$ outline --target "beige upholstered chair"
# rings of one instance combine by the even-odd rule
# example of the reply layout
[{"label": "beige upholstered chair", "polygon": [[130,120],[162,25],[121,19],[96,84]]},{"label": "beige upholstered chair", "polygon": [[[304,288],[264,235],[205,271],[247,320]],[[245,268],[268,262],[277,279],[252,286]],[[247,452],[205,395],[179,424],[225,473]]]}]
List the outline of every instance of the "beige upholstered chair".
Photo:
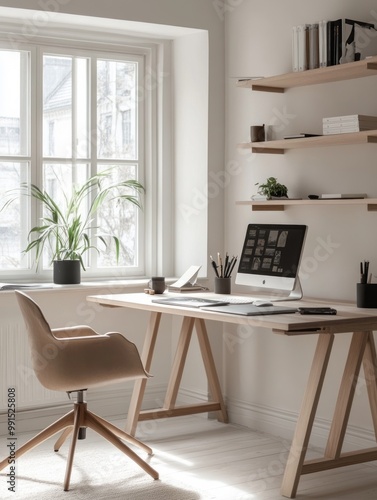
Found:
[{"label": "beige upholstered chair", "polygon": [[[15,291],[27,327],[32,356],[33,368],[39,381],[44,387],[53,390],[77,393],[77,400],[73,410],[42,431],[17,450],[16,459],[58,432],[63,431],[53,449],[57,451],[72,432],[72,438],[68,455],[64,485],[64,490],[68,491],[75,449],[77,439],[84,439],[87,426],[94,430],[126,454],[155,479],[159,477],[157,472],[122,441],[127,441],[139,447],[150,455],[154,454],[151,448],[88,410],[84,398],[84,390],[116,382],[149,377],[144,369],[136,346],[119,333],[98,334],[88,326],[81,326],[56,329],[51,329],[38,305],[24,293]],[[8,465],[8,457],[0,463],[0,471]]]}]

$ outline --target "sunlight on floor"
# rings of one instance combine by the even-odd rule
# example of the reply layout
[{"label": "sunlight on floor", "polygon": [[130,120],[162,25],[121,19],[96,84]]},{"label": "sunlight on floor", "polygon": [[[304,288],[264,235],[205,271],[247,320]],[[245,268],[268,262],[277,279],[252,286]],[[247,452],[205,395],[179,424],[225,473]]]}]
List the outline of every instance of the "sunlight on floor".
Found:
[{"label": "sunlight on floor", "polygon": [[[223,480],[214,479],[200,477],[200,469],[194,461],[182,458],[176,454],[164,451],[154,447],[154,456],[161,460],[160,465],[156,464],[156,468],[160,468],[161,474],[160,480],[163,480],[164,474],[160,467],[165,468],[165,474],[173,476],[179,473],[179,483],[189,484],[197,491],[203,492],[204,496],[206,492],[213,494],[216,490],[216,496],[210,498],[215,498],[219,500],[227,500],[231,499],[244,500],[252,500],[258,497],[254,494],[242,490],[239,485],[235,486],[228,484]],[[179,468],[175,468],[174,464],[182,465],[188,468],[195,468],[196,470],[183,471]]]},{"label": "sunlight on floor", "polygon": [[188,461],[170,453],[165,452],[160,450],[157,450],[155,447],[154,451],[154,455],[160,457],[166,458],[170,461],[178,463],[184,465],[189,466],[189,467],[194,465],[192,461]]},{"label": "sunlight on floor", "polygon": [[238,486],[228,485],[223,481],[212,479],[205,479],[198,477],[193,473],[189,472],[180,472],[180,480],[183,480],[194,487],[196,491],[201,491],[204,493],[207,491],[213,494],[215,490],[217,493],[215,498],[219,500],[225,500],[234,499],[241,500],[245,499],[250,500],[257,499],[256,495],[244,491]]}]

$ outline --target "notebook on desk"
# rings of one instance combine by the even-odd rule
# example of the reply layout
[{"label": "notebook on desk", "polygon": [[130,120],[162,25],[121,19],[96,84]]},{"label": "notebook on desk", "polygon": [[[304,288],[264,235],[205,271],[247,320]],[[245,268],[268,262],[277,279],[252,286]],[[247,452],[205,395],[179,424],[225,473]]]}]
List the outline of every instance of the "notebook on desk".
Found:
[{"label": "notebook on desk", "polygon": [[229,304],[225,305],[219,305],[215,307],[202,307],[200,309],[214,312],[232,314],[246,316],[254,316],[265,315],[282,314],[293,313],[297,312],[297,308],[273,305],[262,305],[258,306],[253,304]]}]

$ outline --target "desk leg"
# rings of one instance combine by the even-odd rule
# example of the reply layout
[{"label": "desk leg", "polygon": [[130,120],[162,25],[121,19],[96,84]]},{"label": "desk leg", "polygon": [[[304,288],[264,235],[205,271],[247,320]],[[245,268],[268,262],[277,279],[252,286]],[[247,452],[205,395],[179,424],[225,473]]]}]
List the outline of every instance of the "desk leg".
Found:
[{"label": "desk leg", "polygon": [[[126,427],[125,429],[127,433],[133,436],[135,435],[143,398],[147,381],[147,379],[137,379],[135,382],[128,413]],[[147,330],[141,357],[145,369],[148,373],[151,367],[152,359],[158,332],[161,317],[161,313],[152,312],[151,314]]]},{"label": "desk leg", "polygon": [[214,401],[219,402],[221,410],[218,413],[218,420],[225,423],[228,423],[228,417],[226,407],[224,402],[220,385],[210,345],[205,323],[203,319],[195,319],[195,326],[197,333],[203,361],[205,368],[211,395]]},{"label": "desk leg", "polygon": [[353,335],[340,387],[334,414],[325,452],[325,457],[333,459],[339,458],[344,440],[345,435],[357,382],[365,350],[369,335],[364,332],[353,333]]},{"label": "desk leg", "polygon": [[[343,443],[361,366],[363,364],[366,384],[376,438],[377,440],[377,359],[373,333],[372,331],[353,333],[339,391],[324,457],[310,460],[303,462],[313,421],[303,419],[305,405],[310,404],[305,395],[304,404],[297,425],[294,439],[284,477],[281,491],[282,495],[293,498],[296,493],[300,475],[377,460],[377,447],[341,453]],[[308,394],[310,384],[315,388],[315,378],[310,374],[307,392]],[[321,390],[323,377],[317,388],[318,398]],[[315,407],[311,406],[312,416],[314,420]],[[321,365],[321,357],[318,356],[318,369]],[[317,353],[312,365],[312,372],[316,361]]]},{"label": "desk leg", "polygon": [[295,497],[303,465],[314,420],[328,364],[334,339],[334,334],[320,334],[319,337],[303,401],[291,447],[284,475],[281,490],[281,494],[289,498]]},{"label": "desk leg", "polygon": [[[174,416],[199,412],[214,411],[218,411],[218,420],[225,423],[228,422],[227,412],[223,399],[215,365],[204,320],[187,317],[184,317],[182,324],[180,336],[167,390],[163,410],[167,416]],[[197,334],[203,362],[206,372],[209,388],[212,397],[212,401],[207,403],[178,408],[175,406],[179,388],[185,363],[194,325]],[[155,417],[158,418],[157,411]]]},{"label": "desk leg", "polygon": [[368,341],[365,352],[363,362],[364,373],[368,394],[371,411],[374,427],[375,437],[377,441],[377,360],[376,349],[374,341],[373,332],[369,332],[369,336]]},{"label": "desk leg", "polygon": [[[135,435],[137,423],[141,421],[212,412],[218,412],[218,419],[224,423],[229,422],[219,383],[204,320],[187,317],[183,317],[180,335],[167,389],[163,407],[147,410],[141,410],[141,406],[147,379],[136,380],[130,404],[126,427],[126,432],[131,435]],[[189,346],[194,326],[195,325],[212,399],[202,403],[180,406],[176,406],[176,402]],[[157,335],[161,313],[152,313],[141,358],[147,371],[149,371]]]},{"label": "desk leg", "polygon": [[164,403],[164,408],[170,410],[175,407],[177,397],[185,363],[194,325],[195,318],[184,317],[181,329],[181,331],[171,372]]}]

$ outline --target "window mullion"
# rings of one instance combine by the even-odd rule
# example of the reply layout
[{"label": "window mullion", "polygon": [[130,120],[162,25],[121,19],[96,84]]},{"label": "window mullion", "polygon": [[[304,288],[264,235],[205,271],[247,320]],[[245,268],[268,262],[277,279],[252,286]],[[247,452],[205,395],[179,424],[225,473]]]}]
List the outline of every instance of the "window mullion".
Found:
[{"label": "window mullion", "polygon": [[[43,102],[43,72],[42,51],[38,47],[31,50],[30,70],[29,74],[30,80],[30,93],[29,110],[30,116],[29,120],[28,147],[28,154],[30,157],[29,169],[27,182],[42,186],[42,177],[43,165],[42,152],[43,122],[42,118]],[[27,233],[31,228],[36,226],[42,214],[42,208],[34,198],[28,198],[28,213],[26,218],[23,214],[21,220],[27,220]],[[28,267],[30,267],[34,259],[35,255],[34,251],[27,254],[28,261]],[[25,242],[27,242],[27,235],[25,235]],[[40,273],[41,269],[36,272]]]},{"label": "window mullion", "polygon": [[36,56],[32,65],[32,93],[36,99],[32,99],[31,104],[31,113],[32,117],[31,130],[31,162],[32,166],[31,181],[32,182],[42,187],[43,185],[43,127],[43,50],[39,47],[36,52]]},{"label": "window mullion", "polygon": [[[89,109],[90,117],[89,121],[90,125],[89,130],[89,158],[91,159],[90,164],[90,176],[94,175],[98,173],[98,169],[97,140],[98,140],[97,133],[97,58],[94,56],[90,58],[89,95],[89,100],[90,104]],[[91,249],[90,261],[93,267],[97,268],[97,251]],[[97,217],[95,214],[92,226],[97,227]],[[91,238],[95,238],[94,231],[92,230]]]},{"label": "window mullion", "polygon": [[73,168],[75,172],[75,167],[77,156],[77,81],[76,83],[77,77],[77,67],[76,69],[77,62],[77,58],[73,57],[72,60],[71,90],[71,99],[72,105],[71,114],[71,118],[72,138],[71,136],[72,144],[72,158]]},{"label": "window mullion", "polygon": [[92,170],[91,174],[93,175],[97,173],[97,165],[98,161],[97,150],[98,152],[97,143],[98,138],[97,135],[97,57],[91,58],[90,78],[90,82],[89,86],[90,90],[90,134],[89,155],[91,159],[92,166]]}]

